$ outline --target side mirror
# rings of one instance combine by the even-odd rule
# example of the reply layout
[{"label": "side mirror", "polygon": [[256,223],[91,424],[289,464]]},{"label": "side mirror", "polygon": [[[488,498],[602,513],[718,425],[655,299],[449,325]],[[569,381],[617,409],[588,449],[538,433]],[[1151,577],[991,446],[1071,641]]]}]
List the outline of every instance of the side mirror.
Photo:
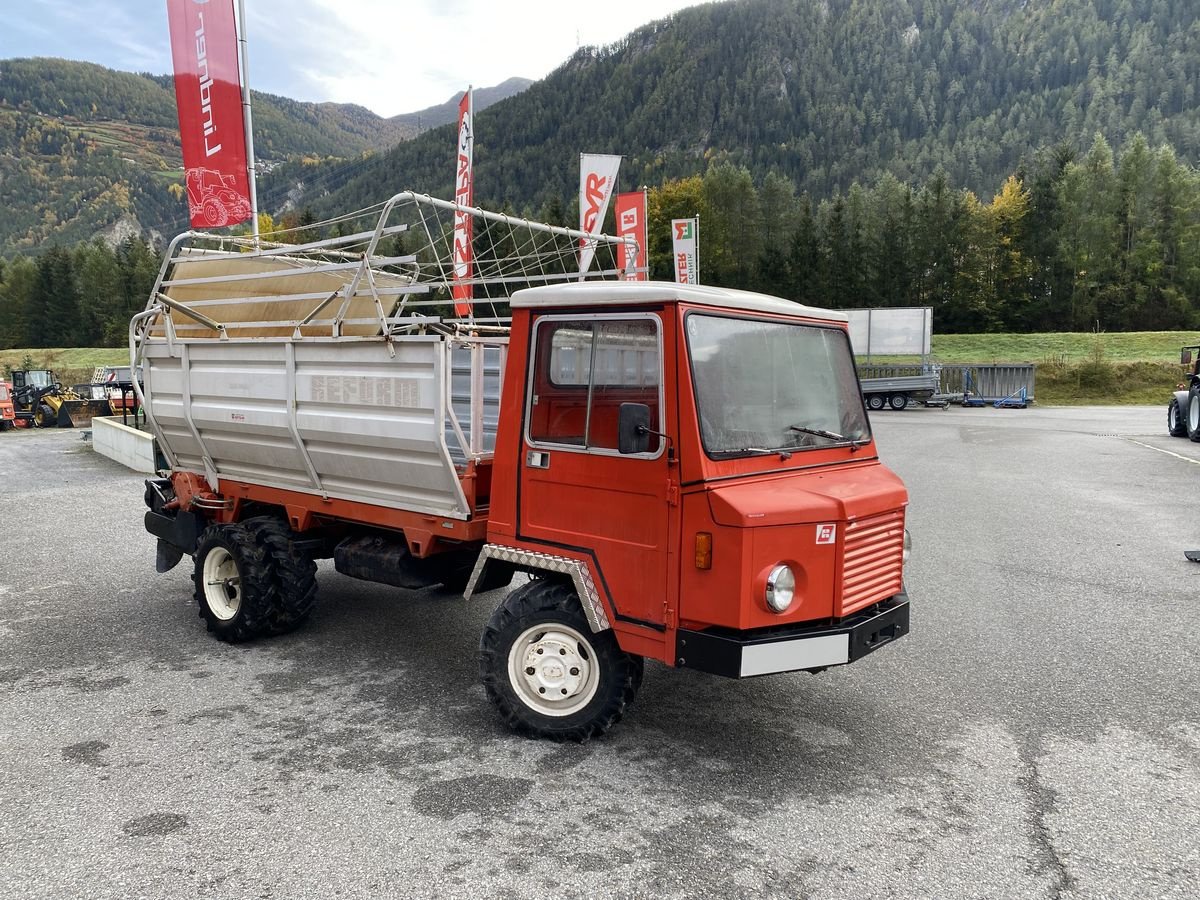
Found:
[{"label": "side mirror", "polygon": [[651,435],[649,428],[651,416],[649,407],[645,404],[627,402],[620,405],[618,424],[618,450],[622,455],[649,452]]},{"label": "side mirror", "polygon": [[1180,364],[1184,366],[1190,365],[1192,361],[1192,353],[1190,349],[1183,349],[1181,352],[1181,357]]}]

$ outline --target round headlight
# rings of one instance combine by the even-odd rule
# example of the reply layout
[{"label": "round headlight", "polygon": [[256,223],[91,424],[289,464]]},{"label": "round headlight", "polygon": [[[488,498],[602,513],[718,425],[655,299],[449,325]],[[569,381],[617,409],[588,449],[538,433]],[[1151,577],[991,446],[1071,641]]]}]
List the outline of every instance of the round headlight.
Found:
[{"label": "round headlight", "polygon": [[786,564],[780,564],[772,569],[766,582],[765,599],[768,607],[775,612],[782,613],[788,609],[793,601],[795,589],[795,576],[792,570]]},{"label": "round headlight", "polygon": [[911,554],[912,543],[911,536],[907,527],[904,531],[903,540],[903,560],[906,564]]}]

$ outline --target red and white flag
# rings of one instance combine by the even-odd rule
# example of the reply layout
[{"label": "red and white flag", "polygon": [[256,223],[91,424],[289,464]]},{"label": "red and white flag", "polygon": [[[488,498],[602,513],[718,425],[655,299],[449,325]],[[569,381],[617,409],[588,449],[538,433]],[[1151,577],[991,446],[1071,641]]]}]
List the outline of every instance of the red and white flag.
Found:
[{"label": "red and white flag", "polygon": [[[604,218],[615,187],[618,170],[623,157],[615,155],[581,154],[580,189],[579,203],[580,207],[580,230],[589,234],[599,234],[602,230]],[[589,269],[595,253],[596,241],[580,239],[580,278]]]},{"label": "red and white flag", "polygon": [[[453,243],[453,275],[452,294],[456,315],[470,315],[472,310],[473,286],[470,282],[473,272],[473,220],[470,214],[460,209],[456,210]],[[456,159],[455,202],[461,206],[473,207],[473,90],[470,86],[460,102]]]},{"label": "red and white flag", "polygon": [[233,0],[168,0],[167,7],[174,68],[174,75],[190,220],[194,227],[215,228],[238,224],[252,217],[237,41],[236,21]]},{"label": "red and white flag", "polygon": [[638,281],[648,281],[647,260],[647,225],[646,221],[647,199],[644,191],[617,194],[615,210],[617,226],[616,230],[619,237],[635,239],[635,244],[626,244],[626,253],[623,280]]},{"label": "red and white flag", "polygon": [[698,284],[698,218],[672,219],[671,226],[672,232],[674,280],[681,284]]}]

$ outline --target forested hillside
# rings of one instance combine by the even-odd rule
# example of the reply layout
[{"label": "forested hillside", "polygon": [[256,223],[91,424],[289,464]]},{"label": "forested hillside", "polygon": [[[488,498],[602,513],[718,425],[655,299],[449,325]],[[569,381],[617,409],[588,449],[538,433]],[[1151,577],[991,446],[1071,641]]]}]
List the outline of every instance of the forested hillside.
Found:
[{"label": "forested hillside", "polygon": [[[579,151],[624,154],[623,185],[648,185],[704,171],[710,160],[725,158],[749,168],[757,180],[774,170],[816,198],[887,172],[905,182],[924,180],[940,169],[952,183],[989,196],[1036,148],[1066,141],[1082,153],[1098,132],[1120,145],[1140,130],[1153,146],[1168,142],[1184,160],[1195,163],[1200,152],[1200,5],[1188,0],[738,0],[686,9],[668,19],[639,28],[613,47],[583,49],[545,80],[477,117],[477,202],[533,209],[574,195]],[[396,190],[411,188],[446,196],[452,183],[451,128],[409,142],[365,165],[307,169],[302,175],[282,169],[269,183],[276,198],[300,179],[311,188],[307,201],[320,213],[365,207]]]},{"label": "forested hillside", "polygon": [[[93,64],[54,59],[0,60],[0,211],[0,257],[33,250],[49,242],[68,246],[107,232],[119,239],[125,234],[171,234],[185,227],[186,205],[182,198],[178,128],[172,77],[117,72]],[[428,127],[454,120],[453,102],[416,113],[384,119],[358,105],[305,103],[252,91],[256,154],[265,169],[289,159],[313,160],[352,157],[390,147]],[[480,107],[521,89],[529,83],[517,78],[477,94]]]},{"label": "forested hillside", "polygon": [[[544,81],[478,114],[476,124],[476,203],[556,223],[574,224],[579,151],[623,153],[622,188],[649,188],[651,263],[656,277],[669,277],[668,220],[700,215],[702,282],[755,289],[828,307],[930,305],[938,332],[1200,329],[1200,6],[1180,0],[920,0],[736,0],[692,8],[634,32],[614,47],[582,50]],[[0,205],[20,229],[25,249],[86,238],[84,223],[171,202],[172,166],[152,167],[175,135],[158,120],[144,82],[166,89],[170,79],[144,79],[92,91],[142,111],[140,124],[45,118],[45,103],[82,116],[89,91],[29,92],[20,111],[0,109]],[[90,273],[143,265],[126,241],[109,266],[93,244],[11,263],[0,276],[0,348],[57,340],[118,340],[141,281],[124,275],[96,282]],[[370,205],[408,188],[448,197],[453,176],[454,127],[447,125],[379,154],[326,164],[315,156],[279,165],[266,178],[262,207],[281,225],[320,234],[314,220]],[[59,304],[79,310],[72,332],[49,334],[37,317],[67,278],[74,287]],[[349,135],[358,127],[348,112],[337,126]],[[27,200],[49,190],[53,201]]]}]

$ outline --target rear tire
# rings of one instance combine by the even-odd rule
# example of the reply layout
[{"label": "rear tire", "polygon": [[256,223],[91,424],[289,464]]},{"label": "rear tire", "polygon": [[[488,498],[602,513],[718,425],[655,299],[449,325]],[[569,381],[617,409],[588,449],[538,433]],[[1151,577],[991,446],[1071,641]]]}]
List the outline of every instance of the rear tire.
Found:
[{"label": "rear tire", "polygon": [[1193,391],[1189,394],[1188,401],[1186,424],[1186,433],[1188,438],[1194,442],[1200,442],[1200,393]]},{"label": "rear tire", "polygon": [[866,401],[868,409],[873,410],[882,410],[885,404],[885,398],[881,395],[873,394],[867,396]]},{"label": "rear tire", "polygon": [[908,404],[908,394],[896,394],[888,397],[888,403],[891,409],[897,411],[904,410]]},{"label": "rear tire", "polygon": [[1169,434],[1174,437],[1184,437],[1188,436],[1188,430],[1185,415],[1180,412],[1178,400],[1173,398],[1170,402],[1168,408],[1167,421]]},{"label": "rear tire", "polygon": [[559,741],[584,741],[604,733],[622,717],[642,681],[643,658],[622,652],[611,630],[592,634],[573,587],[563,582],[535,579],[511,592],[490,618],[481,637],[480,658],[481,676],[489,699],[495,704],[508,726],[521,734]]},{"label": "rear tire", "polygon": [[207,629],[219,639],[233,643],[245,642],[271,632],[274,589],[272,571],[266,550],[260,546],[253,533],[242,524],[210,525],[201,535],[196,552],[193,578],[195,589],[194,596]]},{"label": "rear tire", "polygon": [[317,593],[316,565],[311,556],[297,548],[294,542],[294,534],[282,520],[268,516],[244,520],[243,524],[251,531],[260,547],[266,551],[271,572],[271,586],[272,592],[269,634],[281,634],[293,630],[305,621],[314,607]]}]

